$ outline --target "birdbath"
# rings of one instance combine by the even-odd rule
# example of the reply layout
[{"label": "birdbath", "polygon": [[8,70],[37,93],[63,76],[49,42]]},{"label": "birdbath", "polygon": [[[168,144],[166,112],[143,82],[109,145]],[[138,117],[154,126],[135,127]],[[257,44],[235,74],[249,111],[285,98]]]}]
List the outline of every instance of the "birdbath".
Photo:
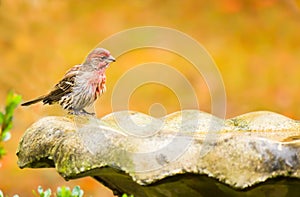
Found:
[{"label": "birdbath", "polygon": [[90,176],[110,188],[116,195],[120,196],[125,193],[137,196],[261,196],[267,194],[279,196],[298,196],[300,192],[300,122],[275,113],[266,111],[252,112],[224,120],[207,113],[196,110],[184,110],[173,113],[161,118],[156,118],[138,112],[126,111],[115,112],[99,119],[93,116],[72,116],[62,117],[52,116],[42,118],[29,127],[20,141],[17,152],[19,168],[36,168],[55,167],[58,173],[66,180]]}]

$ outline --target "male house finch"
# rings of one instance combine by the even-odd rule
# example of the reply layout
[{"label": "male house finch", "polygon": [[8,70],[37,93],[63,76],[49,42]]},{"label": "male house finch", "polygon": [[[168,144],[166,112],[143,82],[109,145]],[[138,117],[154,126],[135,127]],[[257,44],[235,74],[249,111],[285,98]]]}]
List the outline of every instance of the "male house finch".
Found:
[{"label": "male house finch", "polygon": [[110,63],[115,61],[115,59],[108,50],[101,48],[96,48],[88,55],[83,64],[76,65],[66,72],[62,80],[57,83],[54,88],[51,92],[45,95],[39,97],[33,100],[20,104],[23,106],[27,106],[41,101],[45,104],[51,105],[57,103],[61,105],[63,109],[67,110],[69,113],[74,114],[89,113],[84,110],[84,108],[89,106],[94,103],[98,96],[101,96],[106,90],[105,81],[106,83],[106,77],[105,72]]}]

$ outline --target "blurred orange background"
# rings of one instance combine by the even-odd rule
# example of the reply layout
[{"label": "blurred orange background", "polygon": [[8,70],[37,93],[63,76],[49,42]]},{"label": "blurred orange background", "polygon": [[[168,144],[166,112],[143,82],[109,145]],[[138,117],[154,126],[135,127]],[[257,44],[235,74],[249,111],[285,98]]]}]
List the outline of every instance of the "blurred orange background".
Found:
[{"label": "blurred orange background", "polygon": [[[3,109],[7,92],[12,89],[26,100],[47,93],[71,66],[81,63],[89,51],[105,38],[128,28],[150,25],[169,27],[183,32],[194,38],[206,48],[216,63],[222,75],[227,96],[227,106],[226,117],[228,118],[252,111],[261,110],[274,111],[295,119],[300,119],[300,112],[298,108],[300,101],[300,87],[299,83],[300,69],[300,2],[292,0],[227,0],[161,1],[155,0],[109,1],[103,2],[96,0],[86,1],[2,0],[0,0],[0,105]],[[18,107],[15,114],[11,140],[2,144],[8,152],[0,162],[0,189],[8,195],[32,196],[32,192],[38,185],[55,190],[57,186],[67,185],[71,186],[80,185],[88,196],[112,196],[112,192],[91,178],[84,178],[67,182],[57,174],[54,169],[18,169],[15,153],[20,138],[26,129],[35,121],[42,117],[50,115],[64,115],[59,106],[44,106],[38,104],[27,108]],[[100,117],[112,112],[111,99],[113,87],[124,73],[138,64],[149,61],[163,62],[173,66],[188,79],[197,92],[200,109],[210,113],[211,105],[209,91],[205,82],[195,71],[191,65],[180,57],[163,50],[143,49],[136,51],[132,51],[117,58],[117,62],[112,64],[107,71],[107,92],[96,102],[97,116]],[[149,84],[138,88],[132,95],[129,102],[130,109],[159,116],[162,111],[154,112],[149,109],[153,103],[162,103],[166,114],[181,109],[175,94],[166,87],[155,84]]]}]

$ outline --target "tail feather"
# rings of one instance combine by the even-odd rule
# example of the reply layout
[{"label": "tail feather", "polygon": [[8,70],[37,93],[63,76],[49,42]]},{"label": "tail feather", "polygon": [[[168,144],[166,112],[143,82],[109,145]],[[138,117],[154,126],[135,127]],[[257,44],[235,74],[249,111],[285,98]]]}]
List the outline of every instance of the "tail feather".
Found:
[{"label": "tail feather", "polygon": [[32,104],[34,104],[43,100],[44,98],[44,96],[40,96],[42,97],[39,97],[35,99],[21,104],[21,106],[28,106]]}]

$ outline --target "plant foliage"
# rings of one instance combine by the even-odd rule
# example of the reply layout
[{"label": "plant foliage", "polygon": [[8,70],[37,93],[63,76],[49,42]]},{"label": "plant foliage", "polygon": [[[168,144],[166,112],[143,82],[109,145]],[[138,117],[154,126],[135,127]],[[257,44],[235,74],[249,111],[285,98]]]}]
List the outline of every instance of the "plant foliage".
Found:
[{"label": "plant foliage", "polygon": [[[3,142],[9,140],[11,137],[10,130],[12,129],[12,125],[13,115],[15,109],[21,101],[21,96],[16,94],[11,91],[8,94],[6,101],[5,107],[5,111],[4,112],[0,112],[0,142]],[[0,160],[2,157],[6,152],[3,147],[3,146],[0,145]]]},{"label": "plant foliage", "polygon": [[[58,197],[82,197],[84,193],[83,190],[81,190],[79,186],[75,186],[72,191],[71,191],[69,187],[68,187],[62,186],[64,187],[58,187],[55,196]],[[34,196],[39,197],[50,197],[52,193],[51,191],[52,190],[48,188],[45,192],[41,186],[39,186],[36,194],[36,191],[33,191]]]}]

